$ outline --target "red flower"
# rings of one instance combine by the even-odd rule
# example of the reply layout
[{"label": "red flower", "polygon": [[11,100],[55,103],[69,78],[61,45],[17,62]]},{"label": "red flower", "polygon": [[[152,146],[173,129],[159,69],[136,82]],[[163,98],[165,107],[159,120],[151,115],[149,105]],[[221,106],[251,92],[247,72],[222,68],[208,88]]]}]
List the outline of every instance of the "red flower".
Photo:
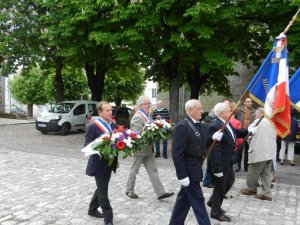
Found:
[{"label": "red flower", "polygon": [[114,133],[121,132],[119,133],[123,133],[125,130],[125,129],[123,125],[118,125],[117,128],[114,129]]},{"label": "red flower", "polygon": [[119,150],[123,150],[125,147],[125,143],[122,141],[118,141],[116,144],[116,148]]},{"label": "red flower", "polygon": [[168,123],[171,123],[171,120],[169,119],[164,120]]},{"label": "red flower", "polygon": [[103,139],[107,141],[110,141],[110,137],[109,136],[105,136]]},{"label": "red flower", "polygon": [[133,139],[136,139],[137,137],[138,136],[134,133],[131,133],[130,137]]},{"label": "red flower", "polygon": [[159,123],[156,123],[156,124],[159,128],[163,127],[163,124]]}]

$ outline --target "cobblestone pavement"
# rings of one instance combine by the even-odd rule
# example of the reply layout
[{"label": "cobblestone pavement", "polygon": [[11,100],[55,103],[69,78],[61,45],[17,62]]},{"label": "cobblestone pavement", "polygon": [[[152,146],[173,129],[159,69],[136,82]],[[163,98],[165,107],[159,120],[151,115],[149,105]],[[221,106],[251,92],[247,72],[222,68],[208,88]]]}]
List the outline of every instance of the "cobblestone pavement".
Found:
[{"label": "cobblestone pavement", "polygon": [[[87,207],[95,188],[94,180],[84,174],[86,159],[69,158],[33,153],[28,153],[0,148],[0,175],[1,179],[0,198],[0,225],[8,225],[17,224],[28,225],[57,224],[103,224],[102,219],[91,218],[87,214]],[[300,186],[278,184],[272,189],[273,201],[269,202],[258,200],[253,197],[242,196],[237,192],[245,184],[245,179],[238,178],[230,193],[235,197],[224,201],[223,207],[232,218],[231,224],[242,225],[256,224],[285,225],[300,224]],[[117,173],[113,174],[110,184],[109,193],[112,206],[114,210],[114,220],[116,225],[167,225],[175,200],[175,196],[163,201],[158,201],[151,186],[149,179],[143,166],[137,178],[136,193],[141,197],[137,199],[131,199],[124,195],[126,181],[129,169],[128,163],[121,163]],[[179,187],[174,170],[170,169],[160,169],[159,173],[167,191],[177,192]],[[191,225],[197,224],[191,209],[185,224]],[[203,188],[206,200],[212,189]],[[212,224],[226,224],[226,222],[221,223],[212,219]]]},{"label": "cobblestone pavement", "polygon": [[[95,183],[94,179],[84,174],[87,160],[80,151],[83,141],[84,134],[76,133],[69,136],[51,135],[43,135],[34,129],[34,124],[24,124],[16,126],[0,126],[0,225],[7,225],[19,224],[23,225],[78,224],[86,225],[103,224],[103,219],[92,218],[87,215],[87,210],[90,199],[95,189]],[[244,225],[300,225],[300,188],[298,175],[300,159],[297,155],[296,168],[288,165],[278,167],[277,176],[277,182],[272,190],[273,200],[272,202],[258,200],[253,197],[244,196],[239,194],[239,189],[245,186],[245,172],[237,173],[237,179],[230,193],[234,198],[223,201],[223,207],[232,218],[232,223],[221,222],[211,219],[213,225],[225,224]],[[158,201],[150,182],[148,175],[142,166],[137,178],[136,189],[139,199],[131,199],[125,196],[125,186],[130,167],[130,158],[120,161],[120,167],[116,174],[112,175],[109,190],[109,194],[114,213],[114,225],[167,225],[173,208],[176,196],[167,199],[162,201]],[[160,177],[167,191],[173,191],[177,194],[179,187],[171,157],[167,160],[159,157],[156,161],[159,169]],[[191,209],[186,221],[185,225],[198,225]],[[203,188],[205,199],[207,200],[213,189]]]}]

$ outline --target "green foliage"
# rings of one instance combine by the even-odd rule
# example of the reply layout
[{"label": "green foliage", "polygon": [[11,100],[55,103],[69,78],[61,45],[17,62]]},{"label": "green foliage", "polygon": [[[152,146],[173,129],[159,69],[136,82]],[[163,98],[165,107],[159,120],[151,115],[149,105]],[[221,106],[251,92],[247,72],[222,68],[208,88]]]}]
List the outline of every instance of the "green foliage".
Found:
[{"label": "green foliage", "polygon": [[[80,97],[88,96],[89,92],[86,84],[87,82],[86,76],[84,74],[82,69],[79,69],[70,67],[66,67],[66,68],[62,70],[62,76],[64,87],[64,91],[65,99],[68,100],[77,100],[82,98]],[[47,95],[48,99],[48,101],[54,101],[55,99],[55,94],[56,90],[54,85],[55,73],[53,70],[50,70],[46,80],[45,81],[45,91]]]},{"label": "green foliage", "polygon": [[[229,91],[227,77],[233,74],[233,62],[240,61],[247,65],[259,65],[270,50],[274,39],[286,26],[300,6],[300,0],[290,1],[256,0],[250,1],[209,0],[197,1],[156,0],[132,1],[108,0],[22,0],[0,1],[0,67],[1,75],[5,75],[15,72],[21,64],[26,75],[33,64],[38,61],[43,71],[50,71],[45,83],[47,96],[55,92],[51,88],[55,66],[55,59],[59,57],[63,58],[65,90],[66,98],[78,98],[78,93],[82,88],[83,81],[81,76],[74,75],[79,73],[86,63],[97,66],[103,71],[110,71],[106,74],[105,99],[113,99],[118,102],[121,95],[128,96],[121,99],[134,99],[130,91],[134,89],[133,82],[125,82],[138,79],[136,83],[141,83],[137,74],[141,73],[135,69],[124,69],[124,65],[128,65],[134,62],[146,69],[146,76],[158,82],[161,87],[169,88],[170,80],[176,78],[182,86],[188,79],[187,73],[200,77],[200,93],[210,93],[206,90],[222,93]],[[300,64],[300,21],[299,16],[288,32],[289,64],[296,69]],[[114,89],[118,89],[124,92],[114,96],[107,93]],[[66,65],[77,68],[77,72],[70,72]],[[120,87],[116,84],[128,85],[128,88]],[[73,87],[72,82],[81,84]]]},{"label": "green foliage", "polygon": [[39,66],[38,65],[30,69],[28,73],[26,72],[22,72],[9,82],[9,87],[12,95],[16,100],[22,104],[26,104],[31,105],[35,104],[39,105],[47,103],[47,98],[44,87],[45,79]]},{"label": "green foliage", "polygon": [[105,84],[103,98],[104,99],[110,102],[115,102],[118,106],[122,100],[129,100],[134,102],[143,92],[145,87],[144,82],[144,74],[142,70],[136,65],[132,64],[133,65],[121,65],[110,70],[107,74],[105,78]]}]

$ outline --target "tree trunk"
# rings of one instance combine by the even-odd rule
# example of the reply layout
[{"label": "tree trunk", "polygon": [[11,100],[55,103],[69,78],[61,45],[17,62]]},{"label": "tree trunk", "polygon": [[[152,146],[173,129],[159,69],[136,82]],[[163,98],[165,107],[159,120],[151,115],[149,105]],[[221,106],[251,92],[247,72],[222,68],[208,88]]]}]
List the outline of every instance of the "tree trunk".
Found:
[{"label": "tree trunk", "polygon": [[170,107],[169,105],[170,116],[171,120],[175,123],[178,122],[179,118],[179,114],[178,116],[179,110],[179,79],[178,77],[174,77],[173,79],[169,81],[169,97]]},{"label": "tree trunk", "polygon": [[115,101],[115,105],[117,106],[121,106],[122,100],[122,98],[116,98]]},{"label": "tree trunk", "polygon": [[27,116],[29,117],[33,117],[33,104],[27,104]]},{"label": "tree trunk", "polygon": [[169,107],[170,117],[173,122],[178,122],[179,118],[178,111],[179,113],[179,83],[178,64],[178,53],[175,53],[170,60],[168,60],[164,66],[164,71],[167,76],[168,76],[169,82],[169,100],[170,104]]},{"label": "tree trunk", "polygon": [[199,99],[200,91],[203,86],[207,81],[210,75],[211,74],[201,74],[200,72],[200,68],[199,64],[196,64],[193,68],[192,70],[188,71],[187,76],[188,83],[191,90],[190,97],[190,99]]},{"label": "tree trunk", "polygon": [[106,71],[107,71],[106,66],[97,62],[96,65],[96,73],[95,80],[94,84],[96,85],[95,88],[96,90],[94,94],[94,98],[91,100],[100,101],[102,100],[102,96],[104,88],[104,82]]},{"label": "tree trunk", "polygon": [[88,85],[90,89],[92,96],[92,100],[95,101],[101,101],[102,99],[102,95],[104,87],[104,81],[106,70],[105,66],[100,65],[102,64],[97,63],[96,66],[96,75],[95,73],[94,64],[86,63],[85,64],[85,68],[86,74],[88,81]]},{"label": "tree trunk", "polygon": [[62,68],[63,66],[62,61],[63,61],[62,57],[57,57],[56,60],[56,66],[55,83],[55,87],[56,91],[55,95],[56,99],[56,102],[60,102],[64,100],[64,88],[62,76]]},{"label": "tree trunk", "polygon": [[187,77],[188,83],[190,87],[191,92],[190,95],[190,99],[199,99],[199,94],[201,85],[200,80],[201,80],[200,77],[199,65],[197,63],[192,70],[188,72]]}]

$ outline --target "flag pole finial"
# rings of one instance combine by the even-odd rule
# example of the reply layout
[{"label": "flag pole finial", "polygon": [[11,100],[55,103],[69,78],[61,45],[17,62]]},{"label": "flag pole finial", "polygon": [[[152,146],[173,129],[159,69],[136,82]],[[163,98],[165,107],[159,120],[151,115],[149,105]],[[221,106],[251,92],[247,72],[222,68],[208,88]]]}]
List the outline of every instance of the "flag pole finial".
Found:
[{"label": "flag pole finial", "polygon": [[287,26],[283,32],[285,34],[286,34],[291,26],[292,26],[296,19],[298,14],[299,14],[300,10],[300,7],[297,12],[293,17],[292,19]]}]

